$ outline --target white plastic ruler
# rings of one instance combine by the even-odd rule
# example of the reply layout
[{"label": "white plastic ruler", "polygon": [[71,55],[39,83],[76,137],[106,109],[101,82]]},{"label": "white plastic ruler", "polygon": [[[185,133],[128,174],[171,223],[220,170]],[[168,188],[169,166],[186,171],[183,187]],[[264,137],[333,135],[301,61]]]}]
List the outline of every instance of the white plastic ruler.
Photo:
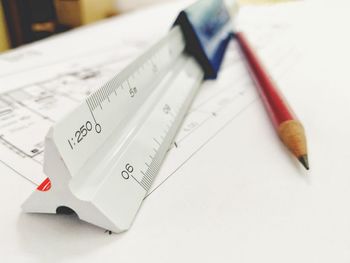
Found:
[{"label": "white plastic ruler", "polygon": [[170,32],[168,36],[110,81],[87,98],[84,103],[53,128],[53,140],[57,146],[73,177],[90,165],[95,169],[100,166],[106,168],[106,162],[113,158],[113,168],[119,162],[125,160],[121,172],[125,169],[125,165],[129,164],[135,171],[129,174],[122,173],[122,178],[142,184],[147,191],[146,179],[151,176],[151,166],[161,160],[173,137],[179,124],[203,77],[202,71],[195,61],[183,53],[185,46],[180,29],[176,27]]},{"label": "white plastic ruler", "polygon": [[[100,225],[117,232],[125,230],[129,227],[156,174],[198,88],[203,80],[204,74],[196,60],[185,53],[185,42],[180,28],[176,26],[160,41],[119,74],[88,97],[81,105],[52,127],[46,139],[44,170],[51,180],[52,188],[47,192],[36,191],[24,205],[25,210],[31,212],[56,212],[59,207],[68,207],[74,210],[81,219]],[[91,219],[91,209],[97,209],[96,218]],[[118,219],[118,226],[106,219]],[[99,213],[103,213],[106,217],[97,218]],[[46,196],[46,202],[42,202],[42,195]],[[90,213],[85,218],[84,213]]]}]

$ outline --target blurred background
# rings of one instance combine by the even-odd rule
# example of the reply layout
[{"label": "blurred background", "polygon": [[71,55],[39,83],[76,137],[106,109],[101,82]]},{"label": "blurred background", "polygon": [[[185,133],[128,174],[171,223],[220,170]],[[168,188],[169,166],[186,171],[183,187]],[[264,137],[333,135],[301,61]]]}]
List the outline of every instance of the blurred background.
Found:
[{"label": "blurred background", "polygon": [[[109,17],[118,15],[148,6],[176,0],[0,0],[0,52],[28,43],[48,37],[55,34]],[[269,2],[280,2],[285,0],[239,0],[240,4],[263,4]]]}]

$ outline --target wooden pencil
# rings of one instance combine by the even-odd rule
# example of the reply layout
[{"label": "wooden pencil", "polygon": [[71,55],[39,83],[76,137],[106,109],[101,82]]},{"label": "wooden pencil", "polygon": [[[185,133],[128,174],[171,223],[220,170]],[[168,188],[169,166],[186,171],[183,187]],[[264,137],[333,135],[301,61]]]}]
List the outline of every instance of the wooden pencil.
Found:
[{"label": "wooden pencil", "polygon": [[302,124],[297,118],[271,78],[262,65],[247,39],[242,32],[236,32],[235,36],[246,59],[248,66],[257,88],[258,89],[268,113],[277,132],[282,141],[291,152],[308,171],[309,169],[309,165],[305,132]]}]

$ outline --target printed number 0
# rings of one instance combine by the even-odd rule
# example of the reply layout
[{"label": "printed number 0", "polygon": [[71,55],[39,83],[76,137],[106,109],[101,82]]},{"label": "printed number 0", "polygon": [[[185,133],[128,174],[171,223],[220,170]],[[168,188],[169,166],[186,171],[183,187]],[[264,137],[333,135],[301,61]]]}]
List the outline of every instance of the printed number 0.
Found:
[{"label": "printed number 0", "polygon": [[126,170],[130,173],[132,173],[134,169],[133,166],[131,166],[128,162],[125,167]]}]

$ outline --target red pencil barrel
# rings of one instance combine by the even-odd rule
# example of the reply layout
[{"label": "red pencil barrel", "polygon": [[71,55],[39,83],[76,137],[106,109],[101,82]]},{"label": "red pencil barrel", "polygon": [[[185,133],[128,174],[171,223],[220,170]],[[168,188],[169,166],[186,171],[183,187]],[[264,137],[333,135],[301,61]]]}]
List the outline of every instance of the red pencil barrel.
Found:
[{"label": "red pencil barrel", "polygon": [[252,74],[251,74],[258,87],[266,108],[276,128],[283,122],[290,120],[297,119],[293,113],[290,109],[288,105],[272,80],[268,74],[267,74],[254,51],[250,46],[246,38],[242,32],[236,33],[236,37],[241,48],[249,65]]}]

